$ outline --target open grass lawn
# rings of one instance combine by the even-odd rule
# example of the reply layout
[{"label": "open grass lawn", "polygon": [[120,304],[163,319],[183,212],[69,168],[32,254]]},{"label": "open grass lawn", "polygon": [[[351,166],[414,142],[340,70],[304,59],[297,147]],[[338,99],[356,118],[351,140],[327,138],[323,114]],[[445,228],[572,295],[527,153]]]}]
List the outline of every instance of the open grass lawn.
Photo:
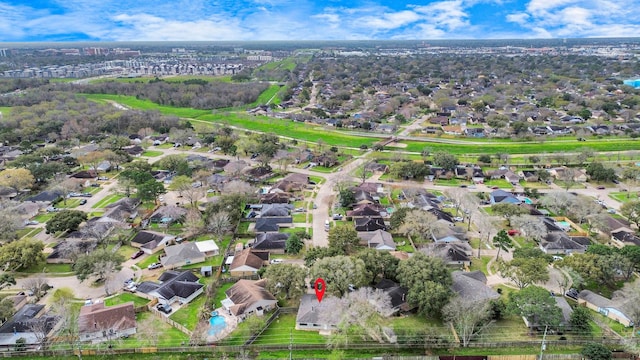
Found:
[{"label": "open grass lawn", "polygon": [[70,198],[66,200],[66,204],[65,205],[65,201],[61,201],[54,206],[61,209],[71,209],[76,207],[80,205],[81,198]]},{"label": "open grass lawn", "polygon": [[517,341],[520,340],[532,340],[536,337],[528,335],[528,329],[521,318],[517,316],[511,316],[495,322],[490,325],[482,331],[476,339],[481,342]]},{"label": "open grass lawn", "polygon": [[17,232],[18,236],[18,238],[22,238],[26,237],[29,238],[34,237],[45,229],[41,227],[35,228],[31,228],[27,227],[22,229]]},{"label": "open grass lawn", "polygon": [[4,107],[0,106],[0,113],[1,113],[3,117],[8,118],[10,118],[9,117],[11,113],[11,107]]},{"label": "open grass lawn", "polygon": [[[432,148],[434,152],[441,151],[445,151],[455,154],[494,154],[498,153],[519,154],[533,154],[576,151],[585,147],[585,143],[576,141],[550,141],[542,143],[534,142],[520,142],[510,141],[503,139],[486,139],[486,142],[481,145],[473,144],[465,144],[462,138],[457,138],[461,143],[451,144],[427,141],[402,141],[401,143],[408,145],[402,150],[419,153],[426,146]],[[640,141],[613,137],[604,139],[589,139],[587,146],[596,152],[609,151],[615,151],[636,150],[640,149]],[[477,143],[477,138],[472,140]],[[394,149],[389,147],[386,149]]]},{"label": "open grass lawn", "polygon": [[126,259],[130,259],[131,255],[132,255],[139,250],[138,249],[128,245],[123,245],[118,248],[117,253],[121,255]]},{"label": "open grass lawn", "polygon": [[228,283],[225,283],[220,285],[217,290],[213,305],[214,308],[218,308],[222,306],[220,302],[226,298],[226,294],[225,293],[230,287],[234,285],[233,281]]},{"label": "open grass lawn", "polygon": [[615,200],[620,202],[637,201],[638,197],[636,192],[630,192],[626,191],[628,192],[613,192],[609,193],[609,197],[610,197]]},{"label": "open grass lawn", "polygon": [[614,331],[620,335],[624,337],[629,337],[632,335],[633,329],[632,327],[626,327],[618,322],[605,316],[604,315],[594,311],[590,311],[592,316],[592,317],[605,324]]},{"label": "open grass lawn", "polygon": [[165,152],[154,150],[147,150],[142,153],[142,156],[147,157],[156,157],[160,156]]},{"label": "open grass lawn", "polygon": [[184,326],[188,329],[193,331],[198,323],[199,319],[198,317],[200,309],[205,303],[206,298],[204,294],[202,294],[188,304],[183,306],[181,309],[177,310],[174,314],[170,316],[171,319]]},{"label": "open grass lawn", "polygon": [[68,274],[72,272],[71,264],[49,264],[45,262],[47,261],[42,261],[28,268],[20,269],[19,272],[26,273],[49,273],[47,274],[63,273]]},{"label": "open grass lawn", "polygon": [[[136,315],[137,318],[138,330],[137,334],[130,338],[125,340],[126,345],[139,347],[144,346],[152,346],[156,344],[160,347],[165,347],[178,346],[189,341],[189,336],[163,321],[159,319],[150,312],[143,312]],[[158,359],[163,358],[167,355],[156,355]],[[137,357],[145,354],[136,354]],[[123,355],[118,355],[119,360]]]},{"label": "open grass lawn", "polygon": [[105,299],[104,302],[106,306],[112,306],[121,304],[133,301],[135,307],[142,306],[150,302],[149,300],[135,295],[130,293],[121,293],[121,294]]},{"label": "open grass lawn", "polygon": [[125,196],[121,194],[112,194],[106,196],[101,200],[92,206],[92,208],[104,208],[108,205],[112,204],[121,199]]},{"label": "open grass lawn", "polygon": [[475,257],[472,258],[471,266],[469,267],[470,271],[476,271],[478,270],[482,272],[486,275],[488,274],[487,267],[488,262],[495,257],[491,256],[481,256],[480,259],[479,259]]},{"label": "open grass lawn", "polygon": [[45,223],[53,217],[54,213],[41,213],[43,214],[38,214],[32,219],[41,223]]},{"label": "open grass lawn", "polygon": [[504,188],[509,189],[513,188],[513,185],[509,182],[503,179],[492,179],[490,180],[486,180],[485,179],[484,184],[490,187],[497,186],[500,188]]},{"label": "open grass lawn", "polygon": [[159,258],[160,252],[158,253],[152,254],[135,264],[140,268],[145,270],[150,264],[154,263],[159,262]]},{"label": "open grass lawn", "polygon": [[[82,94],[89,99],[100,102],[109,100],[117,102],[132,108],[144,110],[157,110],[163,114],[209,122],[222,123],[250,130],[274,133],[278,135],[294,138],[300,141],[316,142],[322,139],[326,145],[358,148],[364,144],[371,147],[377,139],[360,137],[335,130],[329,130],[322,126],[308,124],[285,120],[271,118],[264,116],[252,116],[240,113],[221,112],[213,114],[208,110],[203,110],[159,105],[147,100],[141,100],[131,96],[100,94]],[[170,143],[167,148],[171,147]]]},{"label": "open grass lawn", "polygon": [[295,330],[296,313],[293,314],[282,314],[275,320],[271,324],[257,339],[254,344],[258,345],[265,344],[289,344],[291,340],[295,344],[324,344],[326,341],[325,337],[314,331],[305,331]]},{"label": "open grass lawn", "polygon": [[305,223],[306,221],[307,214],[305,213],[294,213],[292,217],[294,223]]}]

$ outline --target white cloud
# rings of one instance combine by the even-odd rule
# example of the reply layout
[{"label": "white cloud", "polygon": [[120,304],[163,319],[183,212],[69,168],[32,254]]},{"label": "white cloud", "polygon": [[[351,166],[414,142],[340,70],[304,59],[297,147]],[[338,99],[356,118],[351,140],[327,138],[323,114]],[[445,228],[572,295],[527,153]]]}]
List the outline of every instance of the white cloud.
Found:
[{"label": "white cloud", "polygon": [[421,19],[419,15],[412,11],[405,10],[393,13],[385,13],[378,16],[368,16],[358,19],[366,26],[375,29],[384,29],[382,30],[394,29],[405,26]]},{"label": "white cloud", "polygon": [[517,23],[523,25],[525,25],[528,21],[530,19],[530,15],[526,13],[515,13],[513,14],[508,14],[506,17],[507,21]]},{"label": "white cloud", "polygon": [[184,22],[172,20],[168,20],[148,14],[139,14],[133,15],[122,14],[114,16],[114,19],[125,27],[114,29],[108,36],[114,40],[121,41],[134,39],[145,41],[179,41],[183,40],[204,41],[229,40],[244,40],[251,37],[251,33],[240,27],[232,20],[216,18]]}]

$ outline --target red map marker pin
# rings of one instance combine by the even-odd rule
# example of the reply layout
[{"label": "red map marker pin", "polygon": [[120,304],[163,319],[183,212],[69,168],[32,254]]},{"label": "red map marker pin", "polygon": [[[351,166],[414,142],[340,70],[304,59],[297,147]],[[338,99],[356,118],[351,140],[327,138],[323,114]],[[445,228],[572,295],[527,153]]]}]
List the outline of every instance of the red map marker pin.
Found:
[{"label": "red map marker pin", "polygon": [[326,284],[324,280],[325,279],[319,278],[315,280],[314,287],[315,291],[318,301],[321,302],[325,292],[326,288]]}]

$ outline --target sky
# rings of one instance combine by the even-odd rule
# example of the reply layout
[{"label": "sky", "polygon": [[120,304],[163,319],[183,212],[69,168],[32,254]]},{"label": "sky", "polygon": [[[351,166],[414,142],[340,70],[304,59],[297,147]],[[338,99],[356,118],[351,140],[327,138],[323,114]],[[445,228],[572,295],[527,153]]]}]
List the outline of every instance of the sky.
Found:
[{"label": "sky", "polygon": [[419,40],[438,39],[517,39],[540,38],[628,37],[640,37],[640,0],[435,0],[355,0],[351,1],[331,0],[316,1],[304,0],[103,0],[0,0],[0,42],[79,41],[167,41],[346,40],[383,39]]}]

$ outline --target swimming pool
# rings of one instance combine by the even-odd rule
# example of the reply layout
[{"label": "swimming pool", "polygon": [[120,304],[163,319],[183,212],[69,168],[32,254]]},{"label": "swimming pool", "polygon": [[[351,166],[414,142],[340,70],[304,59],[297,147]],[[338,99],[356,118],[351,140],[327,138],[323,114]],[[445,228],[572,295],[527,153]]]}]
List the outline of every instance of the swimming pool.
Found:
[{"label": "swimming pool", "polygon": [[566,231],[571,229],[571,226],[569,222],[565,221],[558,221],[557,223],[559,227]]},{"label": "swimming pool", "polygon": [[226,328],[226,323],[224,317],[220,316],[212,316],[209,321],[210,325],[210,329],[208,331],[208,335],[210,336],[214,336],[218,334],[218,333]]},{"label": "swimming pool", "polygon": [[524,203],[529,204],[533,204],[533,201],[529,198],[526,197],[523,199]]}]

